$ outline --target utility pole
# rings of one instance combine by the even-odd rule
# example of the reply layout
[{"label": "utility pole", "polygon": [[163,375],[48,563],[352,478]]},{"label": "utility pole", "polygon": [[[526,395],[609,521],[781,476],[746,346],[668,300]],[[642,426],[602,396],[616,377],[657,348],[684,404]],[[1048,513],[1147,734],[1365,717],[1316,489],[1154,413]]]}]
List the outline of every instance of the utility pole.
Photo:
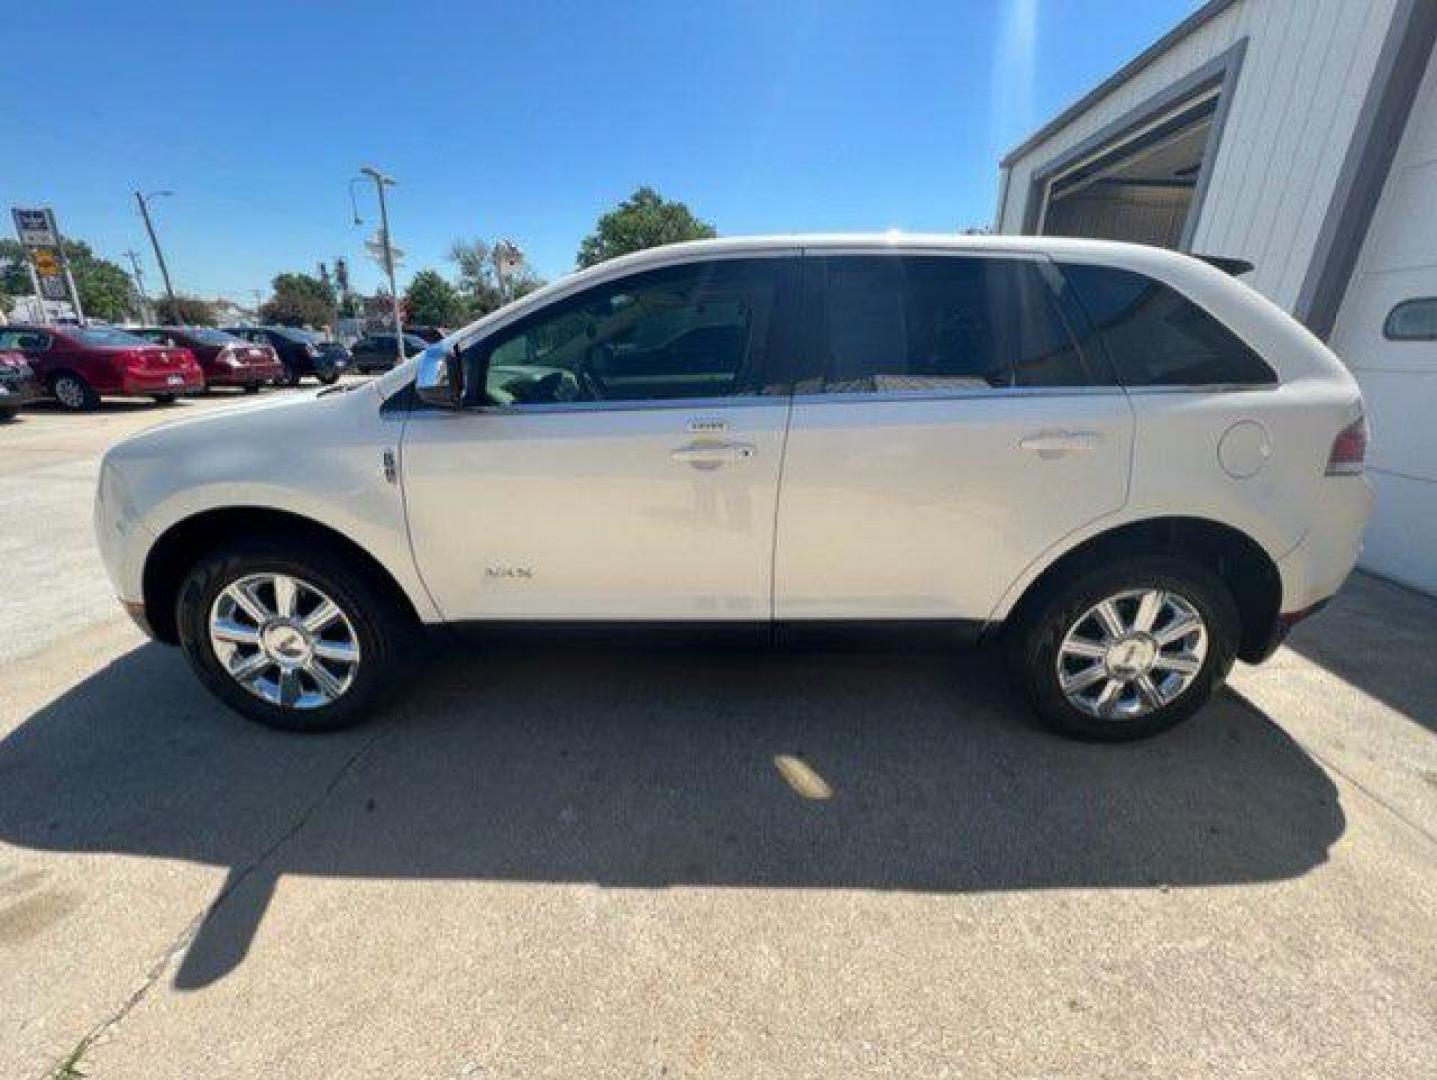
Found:
[{"label": "utility pole", "polygon": [[150,311],[149,301],[144,286],[142,269],[140,265],[138,253],[132,249],[128,249],[122,254],[127,257],[132,267],[136,290],[140,301],[142,322],[150,323],[153,317]]},{"label": "utility pole", "polygon": [[394,262],[394,251],[387,213],[385,187],[395,185],[395,181],[372,166],[365,165],[359,171],[373,180],[378,194],[381,216],[381,237],[383,244],[385,266],[390,286],[394,320],[397,363],[402,363],[406,360],[403,344],[401,305],[397,290]]},{"label": "utility pole", "polygon": [[136,190],[135,196],[151,242],[162,276],[170,305],[169,315],[178,322],[179,315],[175,296],[168,270],[148,209],[148,200],[158,196],[168,196],[174,194],[169,191],[158,191],[145,196]]}]

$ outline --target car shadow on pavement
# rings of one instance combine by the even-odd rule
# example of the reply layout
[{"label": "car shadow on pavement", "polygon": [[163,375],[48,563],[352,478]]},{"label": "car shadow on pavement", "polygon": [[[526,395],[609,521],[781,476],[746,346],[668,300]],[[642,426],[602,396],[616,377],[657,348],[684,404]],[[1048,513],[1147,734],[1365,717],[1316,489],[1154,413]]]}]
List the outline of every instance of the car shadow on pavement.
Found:
[{"label": "car shadow on pavement", "polygon": [[1067,742],[1038,730],[1006,685],[992,650],[966,653],[614,648],[538,645],[441,654],[367,728],[310,738],[274,733],[237,719],[199,690],[176,651],[149,644],[121,657],[37,712],[0,743],[0,841],[45,851],[118,853],[226,866],[230,874],[185,954],[174,985],[187,990],[211,984],[243,962],[280,875],[594,883],[612,888],[721,887],[949,891],[1205,886],[1292,878],[1320,864],[1346,825],[1335,787],[1307,753],[1255,707],[1228,691],[1196,720],[1153,742],[1108,746]]},{"label": "car shadow on pavement", "polygon": [[1341,678],[1350,685],[1432,731],[1437,733],[1437,687],[1430,651],[1437,638],[1437,599],[1368,573],[1354,573],[1320,616],[1297,626],[1286,644],[1299,654]]}]

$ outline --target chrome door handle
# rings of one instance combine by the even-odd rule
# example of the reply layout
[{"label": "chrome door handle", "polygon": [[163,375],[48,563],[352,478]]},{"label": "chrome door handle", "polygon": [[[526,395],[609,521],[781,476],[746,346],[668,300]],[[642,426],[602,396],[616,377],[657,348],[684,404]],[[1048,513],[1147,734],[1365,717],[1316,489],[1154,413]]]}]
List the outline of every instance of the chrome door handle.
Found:
[{"label": "chrome door handle", "polygon": [[736,443],[695,443],[672,450],[671,457],[674,461],[701,467],[735,463],[752,458],[756,451],[752,444]]},{"label": "chrome door handle", "polygon": [[1057,454],[1072,451],[1097,449],[1101,441],[1101,436],[1094,432],[1044,431],[1020,438],[1019,445],[1021,449],[1042,454]]}]

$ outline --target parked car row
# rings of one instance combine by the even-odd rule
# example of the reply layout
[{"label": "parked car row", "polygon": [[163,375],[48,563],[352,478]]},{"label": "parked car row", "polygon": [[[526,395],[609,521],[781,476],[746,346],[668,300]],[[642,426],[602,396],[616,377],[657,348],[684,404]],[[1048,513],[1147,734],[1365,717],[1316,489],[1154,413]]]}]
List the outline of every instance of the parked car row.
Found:
[{"label": "parked car row", "polygon": [[67,409],[82,411],[96,408],[103,396],[146,396],[163,405],[173,402],[179,395],[199,393],[213,386],[235,386],[253,394],[266,384],[296,386],[307,375],[328,386],[352,365],[351,353],[341,345],[325,342],[304,331],[285,327],[236,327],[225,330],[200,327],[155,326],[124,329],[100,326],[22,325],[0,326],[0,419],[11,417],[22,405],[48,397]]}]

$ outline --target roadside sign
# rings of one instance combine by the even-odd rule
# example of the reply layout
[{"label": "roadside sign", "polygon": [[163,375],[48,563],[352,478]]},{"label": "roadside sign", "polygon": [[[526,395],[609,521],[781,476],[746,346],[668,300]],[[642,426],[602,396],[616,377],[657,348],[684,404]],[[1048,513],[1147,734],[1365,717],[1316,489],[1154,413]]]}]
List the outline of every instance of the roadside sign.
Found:
[{"label": "roadside sign", "polygon": [[62,274],[62,270],[58,255],[54,249],[47,247],[35,248],[32,252],[32,259],[36,269],[41,277],[58,277]]},{"label": "roadside sign", "polygon": [[37,209],[11,208],[17,235],[28,258],[32,281],[36,294],[45,301],[69,301],[77,318],[82,322],[84,317],[72,276],[64,253],[63,242],[53,213],[49,208]]},{"label": "roadside sign", "polygon": [[52,214],[47,210],[25,210],[16,208],[12,212],[21,244],[27,247],[57,247],[58,242]]}]

